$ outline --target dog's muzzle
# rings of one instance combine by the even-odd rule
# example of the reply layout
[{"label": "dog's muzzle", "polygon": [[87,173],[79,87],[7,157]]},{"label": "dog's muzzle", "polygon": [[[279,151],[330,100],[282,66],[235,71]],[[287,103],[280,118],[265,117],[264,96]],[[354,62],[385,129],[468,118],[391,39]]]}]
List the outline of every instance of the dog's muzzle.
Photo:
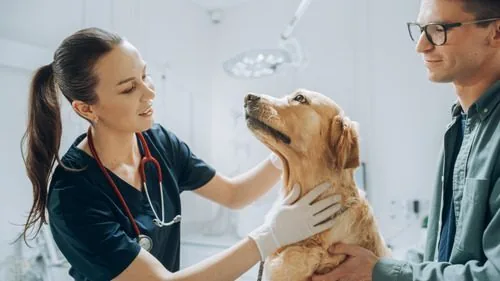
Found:
[{"label": "dog's muzzle", "polygon": [[253,94],[247,94],[244,99],[244,107],[247,108],[248,104],[253,105],[259,101],[260,99],[260,97]]},{"label": "dog's muzzle", "polygon": [[272,127],[260,119],[265,119],[262,115],[262,105],[260,102],[261,98],[258,96],[252,94],[248,94],[245,98],[244,102],[245,112],[245,117],[248,127],[253,130],[260,130],[267,133],[286,144],[292,143],[290,137],[278,130]]}]

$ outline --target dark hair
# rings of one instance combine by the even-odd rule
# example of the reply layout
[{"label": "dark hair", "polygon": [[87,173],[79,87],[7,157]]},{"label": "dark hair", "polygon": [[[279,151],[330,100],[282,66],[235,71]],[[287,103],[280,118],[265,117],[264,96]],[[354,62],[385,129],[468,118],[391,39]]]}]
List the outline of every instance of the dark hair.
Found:
[{"label": "dark hair", "polygon": [[[500,17],[500,0],[461,0],[463,9],[466,12],[474,15],[476,19],[480,20],[481,19],[488,19],[493,18]],[[483,23],[478,23],[479,26],[488,26],[492,22],[485,22]]]},{"label": "dark hair", "polygon": [[120,36],[98,28],[87,28],[77,32],[64,39],[54,54],[53,63],[38,68],[32,80],[29,98],[29,112],[27,128],[21,141],[22,153],[28,176],[33,186],[33,194],[34,200],[21,236],[23,236],[26,243],[27,232],[31,227],[36,227],[35,237],[44,223],[46,223],[46,211],[47,191],[51,173],[55,162],[66,168],[62,163],[59,156],[59,152],[62,130],[62,125],[59,101],[57,93],[57,88],[71,104],[74,99],[94,105],[97,101],[95,90],[99,78],[94,73],[95,64],[101,57],[109,52],[122,41]]}]

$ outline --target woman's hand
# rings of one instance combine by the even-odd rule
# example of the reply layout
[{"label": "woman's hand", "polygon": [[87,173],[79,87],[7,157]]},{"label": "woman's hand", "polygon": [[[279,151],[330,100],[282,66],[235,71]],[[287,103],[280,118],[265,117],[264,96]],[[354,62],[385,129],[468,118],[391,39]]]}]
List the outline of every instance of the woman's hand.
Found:
[{"label": "woman's hand", "polygon": [[273,165],[275,167],[279,170],[282,171],[283,167],[283,164],[281,159],[273,152],[271,152],[270,156],[269,154],[269,159]]},{"label": "woman's hand", "polygon": [[327,220],[335,215],[341,208],[339,202],[342,198],[337,195],[325,198],[311,205],[311,203],[331,186],[329,183],[324,183],[317,186],[294,204],[291,203],[296,201],[300,194],[300,187],[298,184],[294,185],[289,195],[280,202],[276,203],[266,216],[264,224],[248,235],[256,242],[262,260],[279,248],[287,245],[301,241],[311,236],[331,228],[334,223],[334,219]]}]

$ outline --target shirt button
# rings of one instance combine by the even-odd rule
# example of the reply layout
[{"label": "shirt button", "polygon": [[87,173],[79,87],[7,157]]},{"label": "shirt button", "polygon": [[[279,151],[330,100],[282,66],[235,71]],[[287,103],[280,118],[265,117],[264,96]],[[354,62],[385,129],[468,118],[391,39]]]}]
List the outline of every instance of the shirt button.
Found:
[{"label": "shirt button", "polygon": [[488,111],[488,108],[486,108],[482,111],[485,113],[489,112]]}]

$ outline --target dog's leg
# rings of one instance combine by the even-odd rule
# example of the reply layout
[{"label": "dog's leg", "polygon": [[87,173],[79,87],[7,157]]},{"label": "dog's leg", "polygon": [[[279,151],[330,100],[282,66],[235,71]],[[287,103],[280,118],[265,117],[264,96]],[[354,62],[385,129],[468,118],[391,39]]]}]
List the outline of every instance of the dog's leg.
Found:
[{"label": "dog's leg", "polygon": [[278,254],[271,256],[266,262],[265,271],[266,281],[307,281],[310,276],[314,273],[324,254],[324,251],[319,247],[312,247],[314,248],[299,246],[291,246],[288,247]]}]

